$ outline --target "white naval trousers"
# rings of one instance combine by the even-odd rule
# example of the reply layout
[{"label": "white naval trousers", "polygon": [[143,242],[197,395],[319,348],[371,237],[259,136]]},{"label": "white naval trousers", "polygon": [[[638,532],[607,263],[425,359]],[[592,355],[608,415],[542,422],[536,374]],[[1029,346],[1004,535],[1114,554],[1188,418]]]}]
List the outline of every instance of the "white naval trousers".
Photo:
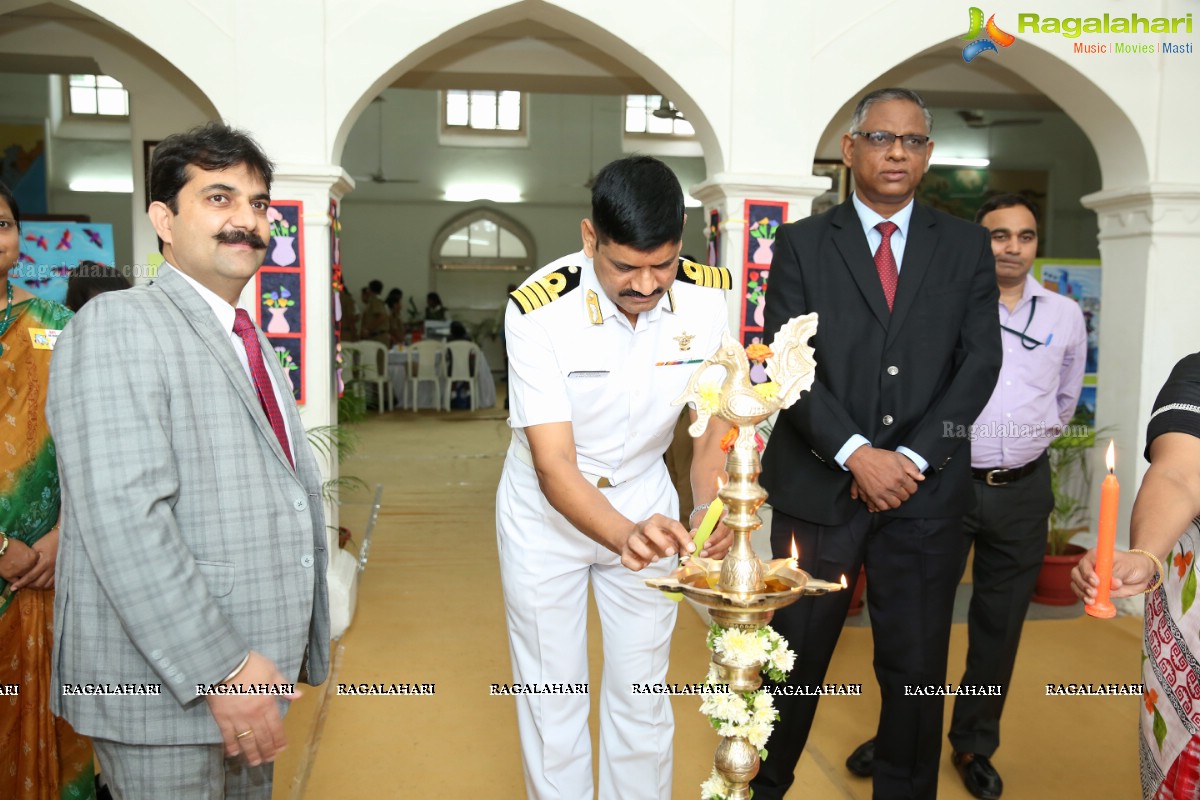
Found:
[{"label": "white naval trousers", "polygon": [[[533,469],[508,453],[497,495],[498,547],[515,684],[588,684],[587,590],[590,577],[602,625],[603,663],[600,704],[599,800],[671,800],[674,723],[668,696],[657,694],[633,694],[633,684],[665,682],[671,638],[678,606],[642,580],[670,573],[676,559],[664,559],[636,573],[620,565],[620,557],[581,533],[546,501]],[[519,694],[515,698],[529,800],[591,800],[594,796],[588,694]],[[618,511],[639,522],[656,512],[677,519],[679,502],[662,460],[651,473],[602,491]]]}]

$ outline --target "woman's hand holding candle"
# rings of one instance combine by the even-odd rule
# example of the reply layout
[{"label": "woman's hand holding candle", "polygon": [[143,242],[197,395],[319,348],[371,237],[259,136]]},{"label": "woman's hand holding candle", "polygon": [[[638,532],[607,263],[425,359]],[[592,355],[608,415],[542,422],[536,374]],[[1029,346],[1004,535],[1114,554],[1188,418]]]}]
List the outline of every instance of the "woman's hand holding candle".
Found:
[{"label": "woman's hand holding candle", "polygon": [[[1117,551],[1113,557],[1109,597],[1114,598],[1129,597],[1143,593],[1153,585],[1156,577],[1157,568],[1152,560],[1139,552]],[[1100,580],[1095,570],[1097,551],[1093,548],[1087,552],[1071,572],[1072,591],[1087,605],[1094,604],[1097,598]]]}]

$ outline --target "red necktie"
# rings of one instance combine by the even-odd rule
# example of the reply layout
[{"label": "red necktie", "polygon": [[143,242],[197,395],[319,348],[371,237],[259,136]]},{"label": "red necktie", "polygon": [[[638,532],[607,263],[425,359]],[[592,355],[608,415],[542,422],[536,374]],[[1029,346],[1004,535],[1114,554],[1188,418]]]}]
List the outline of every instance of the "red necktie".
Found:
[{"label": "red necktie", "polygon": [[290,464],[294,464],[282,415],[275,398],[274,391],[265,366],[256,329],[246,310],[238,308],[236,312],[233,330],[243,341],[256,393],[269,422]]},{"label": "red necktie", "polygon": [[896,261],[891,248],[890,239],[892,235],[899,227],[894,223],[889,221],[884,221],[874,227],[882,234],[882,241],[875,253],[874,260],[883,289],[889,310],[892,310],[898,282],[898,270]]}]

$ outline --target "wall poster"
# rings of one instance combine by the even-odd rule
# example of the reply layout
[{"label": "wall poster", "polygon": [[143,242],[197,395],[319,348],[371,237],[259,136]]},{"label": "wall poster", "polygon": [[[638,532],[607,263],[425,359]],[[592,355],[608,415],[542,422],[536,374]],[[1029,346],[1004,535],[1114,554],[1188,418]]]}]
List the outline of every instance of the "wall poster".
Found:
[{"label": "wall poster", "polygon": [[257,273],[258,321],[283,369],[290,389],[299,405],[305,402],[304,358],[305,354],[304,329],[305,324],[304,301],[304,286],[303,205],[301,201],[273,200],[267,214],[271,233],[264,265]]},{"label": "wall poster", "polygon": [[1044,258],[1036,260],[1032,271],[1033,277],[1049,290],[1073,299],[1079,304],[1084,316],[1087,338],[1086,364],[1082,392],[1076,411],[1085,413],[1089,425],[1095,427],[1096,391],[1098,379],[1098,358],[1101,300],[1101,262],[1097,260]]},{"label": "wall poster", "polygon": [[[767,284],[775,239],[775,232],[785,219],[788,205],[786,201],[747,200],[745,204],[746,229],[743,267],[744,283],[742,290],[740,339],[743,345],[762,341]],[[762,364],[755,364],[752,368],[752,378],[756,383],[767,380]]]},{"label": "wall poster", "polygon": [[21,226],[21,245],[17,265],[10,274],[17,284],[39,297],[65,305],[68,278],[82,261],[92,261],[108,267],[113,266],[115,258],[112,240],[112,225],[107,223],[94,223],[24,220]]}]

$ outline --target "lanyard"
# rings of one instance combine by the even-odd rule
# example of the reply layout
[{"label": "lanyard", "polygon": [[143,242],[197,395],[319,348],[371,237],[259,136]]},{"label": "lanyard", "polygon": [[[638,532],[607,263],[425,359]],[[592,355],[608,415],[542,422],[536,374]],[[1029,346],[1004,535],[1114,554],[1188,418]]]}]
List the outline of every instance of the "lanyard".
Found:
[{"label": "lanyard", "polygon": [[1036,295],[1031,298],[1031,305],[1029,314],[1024,327],[1020,332],[1001,324],[1001,329],[1017,336],[1020,340],[1023,347],[1027,350],[1033,350],[1040,346],[1049,343],[1049,339],[1044,343],[1026,335],[1035,314],[1038,297]]}]

